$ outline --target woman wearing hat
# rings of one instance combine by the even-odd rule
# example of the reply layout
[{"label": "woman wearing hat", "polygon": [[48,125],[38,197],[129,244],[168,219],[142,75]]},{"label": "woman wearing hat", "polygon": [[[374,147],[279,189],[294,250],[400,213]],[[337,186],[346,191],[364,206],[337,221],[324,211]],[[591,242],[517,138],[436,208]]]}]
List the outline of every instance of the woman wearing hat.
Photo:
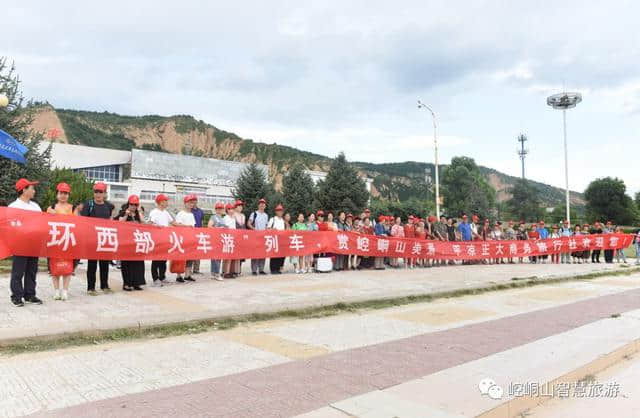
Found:
[{"label": "woman wearing hat", "polygon": [[[158,194],[155,199],[156,205],[157,207],[151,210],[148,222],[154,225],[162,227],[174,226],[176,223],[173,217],[167,209],[169,197],[163,194]],[[166,279],[167,261],[165,260],[153,260],[151,264],[151,270],[154,286],[163,286],[164,280]]]},{"label": "woman wearing hat", "polygon": [[[208,228],[226,228],[226,225],[224,221],[224,211],[225,207],[222,202],[217,202],[215,205],[215,211],[211,216],[208,222]],[[214,280],[223,281],[223,276],[221,272],[221,260],[211,260],[211,264],[210,269],[211,276]]]},{"label": "woman wearing hat", "polygon": [[[77,214],[73,205],[69,201],[71,190],[70,186],[66,183],[59,183],[56,187],[56,202],[47,209],[47,213],[65,215],[75,215]],[[68,292],[71,275],[55,276],[52,273],[52,281],[55,291],[54,296],[54,300],[61,300],[66,301],[68,298]],[[73,266],[74,260],[53,260],[54,262],[61,261],[65,261],[70,262]],[[63,284],[63,288],[60,290],[60,279],[62,279]],[[51,260],[49,260],[49,267],[51,273]]]},{"label": "woman wearing hat", "polygon": [[[235,215],[235,204],[229,202],[225,207],[226,214],[223,218],[223,221],[227,229],[236,229],[237,225]],[[229,259],[225,259],[222,266],[223,272],[223,278],[231,279],[236,277],[234,269],[234,260]]]},{"label": "woman wearing hat", "polygon": [[[267,229],[282,231],[286,229],[285,221],[283,217],[284,209],[282,205],[278,204],[275,208],[275,216],[270,219],[267,225]],[[283,257],[274,257],[270,259],[269,266],[272,274],[282,274],[281,270],[284,264],[285,258]]]},{"label": "woman wearing hat", "polygon": [[[145,277],[145,265],[143,260],[121,260],[121,271],[123,282],[123,290],[127,291],[138,290],[142,290],[141,286],[146,284]],[[142,219],[139,210],[140,201],[138,195],[131,195],[128,199],[127,203],[123,205],[119,213],[113,218],[122,222],[129,222],[142,223]]]},{"label": "woman wearing hat", "polygon": [[[192,211],[197,200],[197,196],[193,194],[183,197],[183,208],[176,214],[176,225],[187,227],[195,228],[196,222],[195,217]],[[193,260],[187,260],[184,279],[179,273],[175,282],[184,283],[187,281],[195,282],[192,276],[194,265]]]}]

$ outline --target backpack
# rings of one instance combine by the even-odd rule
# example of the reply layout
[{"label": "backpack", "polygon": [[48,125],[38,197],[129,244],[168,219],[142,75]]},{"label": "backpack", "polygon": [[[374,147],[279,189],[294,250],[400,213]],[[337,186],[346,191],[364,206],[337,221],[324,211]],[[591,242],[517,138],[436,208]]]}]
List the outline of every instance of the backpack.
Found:
[{"label": "backpack", "polygon": [[[94,211],[95,203],[93,199],[87,202],[88,209],[88,217],[92,217],[93,211]],[[105,205],[110,206],[111,206],[111,212],[115,208],[114,205],[109,202],[110,201],[105,200],[104,203]]]}]

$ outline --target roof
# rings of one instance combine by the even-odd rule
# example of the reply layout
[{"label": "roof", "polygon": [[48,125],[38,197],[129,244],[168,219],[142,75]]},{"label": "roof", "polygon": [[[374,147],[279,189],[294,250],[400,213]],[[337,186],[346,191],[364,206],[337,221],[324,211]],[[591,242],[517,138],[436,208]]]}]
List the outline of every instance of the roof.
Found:
[{"label": "roof", "polygon": [[49,142],[43,141],[40,145],[41,150],[52,144],[51,155],[51,163],[54,168],[66,168],[75,169],[115,165],[123,165],[131,162],[131,152],[127,151],[103,148],[92,147],[54,142]]},{"label": "roof", "polygon": [[[132,159],[131,178],[146,179],[161,181],[169,181],[234,187],[242,172],[249,164],[240,162],[221,160],[192,156],[135,149],[132,152]],[[268,176],[268,166],[259,164],[257,166]]]}]

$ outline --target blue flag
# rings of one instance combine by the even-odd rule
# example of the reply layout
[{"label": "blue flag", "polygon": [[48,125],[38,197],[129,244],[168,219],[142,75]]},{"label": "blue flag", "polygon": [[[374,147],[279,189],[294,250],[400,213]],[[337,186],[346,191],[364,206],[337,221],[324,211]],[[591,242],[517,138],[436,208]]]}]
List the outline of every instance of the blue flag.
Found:
[{"label": "blue flag", "polygon": [[23,164],[25,163],[25,159],[24,155],[28,149],[9,134],[2,130],[0,130],[0,155],[7,158]]}]

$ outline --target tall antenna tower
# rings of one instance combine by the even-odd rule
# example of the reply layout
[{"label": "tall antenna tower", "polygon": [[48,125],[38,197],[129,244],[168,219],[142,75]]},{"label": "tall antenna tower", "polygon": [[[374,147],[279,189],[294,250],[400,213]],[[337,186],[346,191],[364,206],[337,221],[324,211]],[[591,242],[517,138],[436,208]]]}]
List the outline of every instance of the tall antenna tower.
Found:
[{"label": "tall antenna tower", "polygon": [[520,134],[517,139],[521,144],[521,148],[517,150],[517,155],[518,153],[520,160],[521,158],[522,172],[522,179],[525,179],[525,160],[526,156],[529,152],[529,150],[525,148],[525,141],[528,140],[525,134]]}]

